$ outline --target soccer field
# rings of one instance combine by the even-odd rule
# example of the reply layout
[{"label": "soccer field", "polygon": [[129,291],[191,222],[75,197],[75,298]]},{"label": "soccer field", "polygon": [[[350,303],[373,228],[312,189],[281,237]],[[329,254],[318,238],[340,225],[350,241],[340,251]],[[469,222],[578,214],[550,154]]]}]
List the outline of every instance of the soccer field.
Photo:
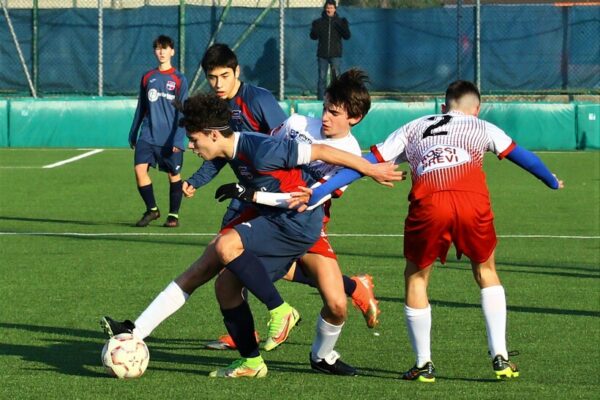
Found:
[{"label": "soccer field", "polygon": [[[403,223],[406,213],[409,184],[405,182],[390,190],[364,178],[352,185],[342,199],[336,201],[330,226],[331,240],[345,274],[371,273],[382,311],[380,327],[368,330],[359,312],[352,308],[337,346],[345,361],[359,368],[360,376],[352,378],[327,376],[311,372],[308,356],[321,300],[315,288],[284,282],[277,284],[284,298],[298,308],[304,320],[280,349],[264,354],[270,374],[262,380],[228,380],[207,378],[209,372],[234,360],[238,353],[204,350],[203,343],[225,332],[211,282],[196,291],[184,308],[158,328],[147,341],[151,356],[147,373],[139,380],[121,381],[106,376],[99,358],[105,338],[97,322],[102,315],[134,319],[149,302],[199,255],[217,230],[226,205],[213,200],[214,189],[235,179],[229,169],[182,205],[180,229],[161,228],[163,218],[147,228],[131,227],[144,210],[134,183],[132,151],[114,148],[60,164],[89,150],[65,149],[0,149],[0,399],[82,398],[231,399],[397,399],[401,398],[526,399],[597,398],[600,388],[600,152],[538,153],[551,170],[566,182],[564,191],[552,191],[513,163],[487,157],[486,166],[499,239],[497,253],[498,269],[508,297],[508,347],[521,353],[513,359],[522,371],[518,380],[496,382],[487,353],[487,343],[478,290],[466,260],[457,261],[452,249],[446,266],[435,268],[430,286],[433,320],[432,353],[439,377],[434,384],[400,381],[398,375],[414,363],[403,316]],[[160,209],[168,210],[167,175],[152,172]],[[268,317],[263,305],[250,301],[261,334]],[[189,176],[201,163],[191,152],[186,152],[183,177]]]}]

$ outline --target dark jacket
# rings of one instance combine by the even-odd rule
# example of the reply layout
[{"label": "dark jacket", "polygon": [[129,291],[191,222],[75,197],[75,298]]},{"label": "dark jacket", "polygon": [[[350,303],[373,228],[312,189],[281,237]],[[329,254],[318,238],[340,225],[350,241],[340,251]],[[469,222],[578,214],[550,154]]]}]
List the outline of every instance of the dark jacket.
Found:
[{"label": "dark jacket", "polygon": [[310,38],[314,40],[318,40],[317,57],[325,58],[340,57],[342,56],[342,39],[349,39],[351,35],[347,19],[339,17],[336,12],[333,17],[328,17],[323,10],[321,18],[314,20],[311,27]]}]

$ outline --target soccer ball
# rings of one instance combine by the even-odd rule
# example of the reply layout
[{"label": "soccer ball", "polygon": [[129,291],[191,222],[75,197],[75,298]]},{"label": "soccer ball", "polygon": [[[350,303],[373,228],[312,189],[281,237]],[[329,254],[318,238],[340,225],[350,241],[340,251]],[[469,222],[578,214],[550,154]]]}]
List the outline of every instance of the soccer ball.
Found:
[{"label": "soccer ball", "polygon": [[149,351],[144,341],[129,333],[121,333],[110,338],[105,344],[102,351],[102,362],[108,374],[120,379],[137,378],[141,376],[145,371],[149,362]]}]

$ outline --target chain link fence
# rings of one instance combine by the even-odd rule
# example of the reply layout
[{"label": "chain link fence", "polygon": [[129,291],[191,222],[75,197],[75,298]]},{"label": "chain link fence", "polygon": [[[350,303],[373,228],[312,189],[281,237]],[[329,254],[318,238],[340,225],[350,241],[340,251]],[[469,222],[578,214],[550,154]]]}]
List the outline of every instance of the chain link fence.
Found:
[{"label": "chain link fence", "polygon": [[[171,36],[176,44],[175,66],[184,72],[193,90],[202,90],[207,85],[199,64],[204,50],[214,42],[225,42],[235,50],[240,61],[243,80],[265,87],[281,98],[315,97],[317,71],[316,42],[309,38],[311,22],[323,12],[323,0],[0,0],[3,15],[0,19],[0,96],[96,95],[137,95],[140,76],[156,64],[152,49],[152,40],[161,33]],[[337,9],[339,15],[348,19],[352,37],[343,43],[342,70],[356,65],[370,74],[373,94],[396,98],[440,95],[450,81],[458,78],[476,81],[483,92],[511,99],[524,96],[575,95],[599,96],[600,90],[600,4],[592,2],[533,4],[510,4],[486,1],[482,6],[478,1],[342,0]]]}]

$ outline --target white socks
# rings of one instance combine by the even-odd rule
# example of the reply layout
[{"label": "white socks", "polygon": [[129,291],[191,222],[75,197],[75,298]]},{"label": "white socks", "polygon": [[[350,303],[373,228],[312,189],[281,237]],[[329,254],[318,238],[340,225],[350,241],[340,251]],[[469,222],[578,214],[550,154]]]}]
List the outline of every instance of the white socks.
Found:
[{"label": "white socks", "polygon": [[481,300],[482,308],[486,324],[489,351],[492,358],[499,354],[508,359],[506,344],[506,317],[507,315],[505,294],[503,286],[497,285],[481,289]]},{"label": "white socks", "polygon": [[414,351],[416,355],[416,363],[417,367],[423,367],[427,362],[431,361],[430,336],[432,322],[430,305],[422,309],[417,309],[411,308],[406,305],[405,304],[404,309],[409,337]]},{"label": "white socks", "polygon": [[331,324],[324,320],[320,314],[317,320],[316,337],[312,345],[311,352],[313,361],[319,362],[324,359],[325,359],[328,364],[333,365],[339,357],[338,353],[333,350],[339,337],[344,324],[336,325]]},{"label": "white socks", "polygon": [[161,292],[134,322],[136,327],[133,332],[133,334],[143,339],[150,335],[153,330],[161,323],[183,306],[190,295],[186,293],[173,281]]}]

